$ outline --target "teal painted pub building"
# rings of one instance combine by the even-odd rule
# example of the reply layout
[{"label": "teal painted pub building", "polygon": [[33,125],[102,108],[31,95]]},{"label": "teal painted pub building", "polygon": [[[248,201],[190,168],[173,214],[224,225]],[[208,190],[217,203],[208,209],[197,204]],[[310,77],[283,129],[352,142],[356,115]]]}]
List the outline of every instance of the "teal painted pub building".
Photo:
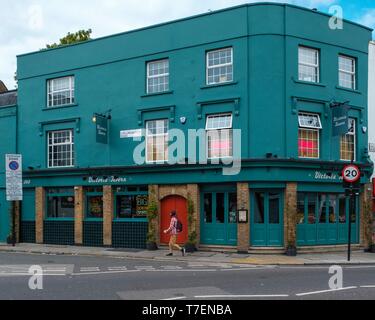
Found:
[{"label": "teal painted pub building", "polygon": [[[332,28],[329,15],[287,4],[255,3],[231,8],[59,48],[18,55],[18,104],[0,107],[0,129],[3,138],[0,143],[0,240],[5,242],[10,232],[9,204],[5,199],[4,155],[8,153],[23,154],[23,201],[16,204],[16,224],[17,240],[23,242],[68,245],[103,246],[122,248],[145,248],[148,229],[152,223],[156,242],[164,245],[167,241],[163,231],[168,225],[170,211],[176,210],[185,227],[178,242],[195,242],[200,249],[233,249],[243,252],[269,248],[283,250],[291,245],[304,249],[319,246],[339,246],[348,242],[348,219],[352,219],[352,243],[363,247],[368,245],[369,224],[368,219],[372,194],[368,184],[373,171],[368,152],[368,87],[368,44],[372,36],[372,30],[349,21],[343,21],[343,28]],[[350,202],[343,189],[342,168],[352,160],[362,168],[361,191],[350,213]],[[348,134],[333,136],[333,106],[349,106]],[[171,152],[173,130],[188,138],[191,129],[203,132],[203,148],[189,140],[180,151]],[[237,174],[225,175],[223,170],[231,159],[240,160],[241,168]],[[157,219],[149,223],[146,212],[154,203],[158,210]],[[201,150],[207,162],[196,161]]]}]

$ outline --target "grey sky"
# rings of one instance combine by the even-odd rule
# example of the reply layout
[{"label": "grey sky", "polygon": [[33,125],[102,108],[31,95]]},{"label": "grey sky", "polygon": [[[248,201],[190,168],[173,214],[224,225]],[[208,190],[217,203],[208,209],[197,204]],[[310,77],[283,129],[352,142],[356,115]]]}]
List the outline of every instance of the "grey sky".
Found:
[{"label": "grey sky", "polygon": [[[97,0],[16,0],[0,0],[0,19],[1,23],[0,30],[0,79],[4,81],[10,90],[15,84],[13,77],[16,70],[16,55],[41,49],[48,43],[56,42],[68,32],[72,32],[82,29],[92,28],[94,38],[116,33],[205,12],[248,2],[255,2],[257,1],[234,0],[107,0],[103,1]],[[335,0],[281,0],[276,2],[288,2],[312,8],[316,7],[323,9],[336,2]],[[363,21],[370,25],[375,23],[374,14],[369,11],[363,17]]]}]

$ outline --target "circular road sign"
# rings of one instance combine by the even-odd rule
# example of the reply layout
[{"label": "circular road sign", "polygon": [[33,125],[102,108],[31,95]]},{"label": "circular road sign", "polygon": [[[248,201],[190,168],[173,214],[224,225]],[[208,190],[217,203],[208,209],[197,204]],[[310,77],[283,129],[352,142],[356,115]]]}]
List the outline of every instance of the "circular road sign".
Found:
[{"label": "circular road sign", "polygon": [[344,181],[348,183],[354,183],[360,180],[361,175],[359,167],[355,165],[348,165],[344,167],[342,174]]},{"label": "circular road sign", "polygon": [[9,168],[13,171],[15,171],[19,169],[19,163],[16,161],[11,161],[9,164]]}]

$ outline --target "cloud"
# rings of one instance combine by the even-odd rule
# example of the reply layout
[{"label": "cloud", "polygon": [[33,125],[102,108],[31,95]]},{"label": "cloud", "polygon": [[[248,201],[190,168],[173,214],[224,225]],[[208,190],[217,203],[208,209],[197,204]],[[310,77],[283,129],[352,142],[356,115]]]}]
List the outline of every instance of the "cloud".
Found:
[{"label": "cloud", "polygon": [[[13,77],[16,67],[16,55],[38,50],[44,47],[48,43],[54,43],[69,32],[74,32],[81,29],[92,29],[94,38],[147,26],[205,12],[209,10],[216,10],[231,6],[257,1],[235,0],[116,0],[77,0],[25,0],[21,1],[7,0],[1,0],[2,4],[0,14],[0,79],[4,80],[8,87],[12,88],[15,84]],[[287,2],[311,8],[315,7],[325,8],[338,1],[332,0],[273,0],[273,2]]]},{"label": "cloud", "polygon": [[364,15],[360,18],[358,22],[361,24],[371,28],[374,28],[375,30],[375,9],[368,9]]}]

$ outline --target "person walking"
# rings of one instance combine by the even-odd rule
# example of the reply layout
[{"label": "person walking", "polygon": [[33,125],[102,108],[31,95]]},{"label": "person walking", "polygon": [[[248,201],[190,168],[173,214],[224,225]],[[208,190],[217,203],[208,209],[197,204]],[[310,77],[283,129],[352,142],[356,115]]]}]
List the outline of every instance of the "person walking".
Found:
[{"label": "person walking", "polygon": [[164,230],[165,235],[166,234],[170,234],[169,250],[170,250],[169,254],[166,255],[169,256],[173,256],[173,249],[177,249],[182,252],[182,256],[185,256],[186,252],[185,248],[180,247],[176,242],[177,242],[177,234],[182,231],[180,227],[178,226],[182,224],[178,221],[177,214],[175,211],[172,211],[170,215],[171,217],[170,225],[169,229]]}]

